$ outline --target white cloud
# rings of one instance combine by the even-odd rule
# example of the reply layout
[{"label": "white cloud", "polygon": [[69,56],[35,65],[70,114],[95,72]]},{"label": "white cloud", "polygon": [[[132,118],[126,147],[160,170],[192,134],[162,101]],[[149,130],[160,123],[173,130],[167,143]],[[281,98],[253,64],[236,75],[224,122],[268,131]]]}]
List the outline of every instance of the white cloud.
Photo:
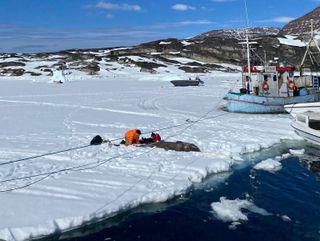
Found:
[{"label": "white cloud", "polygon": [[109,10],[113,10],[128,11],[137,11],[137,12],[142,10],[142,8],[138,5],[131,5],[124,3],[114,3],[99,1],[95,6],[95,8],[97,8]]},{"label": "white cloud", "polygon": [[256,21],[256,22],[265,23],[273,22],[278,23],[287,23],[295,19],[296,18],[284,16],[283,17],[279,17],[271,19],[261,20]]},{"label": "white cloud", "polygon": [[207,20],[196,20],[192,21],[181,21],[179,22],[163,23],[149,26],[150,29],[167,29],[183,27],[187,26],[198,25],[215,25],[218,23]]},{"label": "white cloud", "polygon": [[195,7],[183,4],[176,4],[172,6],[173,11],[174,10],[181,11],[193,10],[197,9]]},{"label": "white cloud", "polygon": [[295,19],[296,18],[288,17],[276,17],[278,18],[274,18],[273,21],[279,23],[287,23]]}]

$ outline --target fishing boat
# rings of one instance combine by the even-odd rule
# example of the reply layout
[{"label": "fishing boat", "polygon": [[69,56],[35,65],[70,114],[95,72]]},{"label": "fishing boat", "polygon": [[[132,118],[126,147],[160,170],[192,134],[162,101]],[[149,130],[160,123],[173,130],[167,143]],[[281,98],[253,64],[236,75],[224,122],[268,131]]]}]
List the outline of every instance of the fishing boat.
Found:
[{"label": "fishing boat", "polygon": [[240,89],[240,92],[228,92],[224,99],[227,100],[227,109],[232,112],[253,113],[280,113],[285,112],[285,105],[300,103],[316,102],[320,100],[320,96],[319,87],[314,87],[312,80],[318,80],[318,77],[304,76],[302,82],[302,78],[294,77],[294,72],[295,68],[291,66],[284,67],[268,66],[262,70],[258,70],[254,67],[252,73],[243,71],[243,88]]},{"label": "fishing boat", "polygon": [[[227,102],[227,110],[231,112],[254,113],[280,113],[285,112],[285,105],[314,102],[320,101],[319,82],[319,76],[317,72],[315,75],[305,75],[301,74],[297,76],[296,74],[302,72],[304,63],[307,56],[312,57],[314,53],[310,50],[312,45],[320,54],[320,49],[315,39],[312,22],[311,24],[312,33],[310,39],[306,45],[306,50],[299,68],[292,66],[287,66],[278,64],[274,66],[255,66],[251,65],[250,56],[250,45],[256,42],[249,42],[248,34],[246,34],[246,41],[243,43],[246,45],[247,59],[247,63],[242,69],[242,87],[239,92],[229,91],[224,98]],[[318,64],[319,57],[312,58],[310,62]]]},{"label": "fishing boat", "polygon": [[297,134],[306,140],[310,142],[315,144],[320,145],[320,112],[315,112],[307,111],[309,112],[300,113],[296,114],[296,115],[292,121],[291,125],[294,129]]},{"label": "fishing boat", "polygon": [[202,85],[205,83],[198,77],[196,77],[193,81],[190,77],[188,80],[175,80],[169,81],[175,86],[181,87],[190,86],[197,86]]}]

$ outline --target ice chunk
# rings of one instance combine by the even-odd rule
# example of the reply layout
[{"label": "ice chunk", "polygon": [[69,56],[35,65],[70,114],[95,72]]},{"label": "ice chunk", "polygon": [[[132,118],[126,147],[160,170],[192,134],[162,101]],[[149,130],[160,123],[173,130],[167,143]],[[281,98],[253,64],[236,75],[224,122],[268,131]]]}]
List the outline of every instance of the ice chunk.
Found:
[{"label": "ice chunk", "polygon": [[211,207],[215,216],[219,219],[225,222],[232,222],[247,221],[248,219],[247,215],[242,212],[242,209],[245,209],[251,212],[256,213],[262,215],[271,215],[267,211],[263,209],[258,207],[251,202],[247,200],[241,200],[237,198],[237,199],[233,200],[229,200],[224,197],[220,197],[220,202],[215,202],[211,204]]},{"label": "ice chunk", "polygon": [[289,152],[293,155],[302,155],[306,152],[305,151],[304,149],[296,150],[292,149],[289,149]]},{"label": "ice chunk", "polygon": [[281,217],[284,222],[290,222],[293,220],[289,219],[291,218],[286,215],[282,215]]},{"label": "ice chunk", "polygon": [[262,161],[254,166],[254,169],[261,170],[265,170],[271,172],[275,172],[281,169],[282,167],[281,163],[278,161],[271,159],[267,159],[263,161]]}]

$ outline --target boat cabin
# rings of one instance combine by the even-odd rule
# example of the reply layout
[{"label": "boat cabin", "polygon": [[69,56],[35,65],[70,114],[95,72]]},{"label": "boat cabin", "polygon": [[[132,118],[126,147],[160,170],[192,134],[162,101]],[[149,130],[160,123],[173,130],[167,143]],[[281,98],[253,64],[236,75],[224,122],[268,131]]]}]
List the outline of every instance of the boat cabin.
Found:
[{"label": "boat cabin", "polygon": [[274,66],[252,66],[249,72],[247,67],[244,65],[242,75],[242,86],[241,93],[247,93],[252,94],[257,96],[276,97],[286,97],[302,95],[308,95],[308,90],[302,88],[309,88],[317,90],[319,89],[319,81],[318,77],[313,76],[306,76],[302,77],[298,76],[295,76],[295,67],[289,66],[282,67]]}]

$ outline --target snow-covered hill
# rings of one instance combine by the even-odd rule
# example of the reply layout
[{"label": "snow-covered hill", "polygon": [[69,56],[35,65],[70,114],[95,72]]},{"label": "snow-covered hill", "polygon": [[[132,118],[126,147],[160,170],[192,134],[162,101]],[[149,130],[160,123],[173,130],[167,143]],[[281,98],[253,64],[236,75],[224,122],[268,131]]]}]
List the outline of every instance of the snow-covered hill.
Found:
[{"label": "snow-covered hill", "polygon": [[[234,39],[226,39],[208,36],[201,39],[187,39],[183,40],[173,39],[160,40],[130,47],[97,49],[78,49],[49,53],[27,54],[0,54],[0,77],[31,78],[36,80],[41,79],[49,79],[55,70],[64,69],[69,76],[84,75],[93,75],[101,77],[124,73],[129,70],[134,70],[135,72],[146,73],[153,75],[164,70],[169,73],[180,73],[186,76],[190,74],[201,74],[216,70],[223,72],[235,72],[239,71],[239,67],[244,63],[245,56],[244,46],[240,44],[238,40]],[[298,41],[294,42],[289,36],[287,41],[283,38],[278,38],[274,35],[255,39],[254,52],[252,55],[252,61],[261,64],[261,56],[266,57],[267,61],[272,60],[276,57],[281,62],[285,62],[294,65],[299,64],[304,53],[304,44]],[[224,64],[231,64],[228,68]]]}]

